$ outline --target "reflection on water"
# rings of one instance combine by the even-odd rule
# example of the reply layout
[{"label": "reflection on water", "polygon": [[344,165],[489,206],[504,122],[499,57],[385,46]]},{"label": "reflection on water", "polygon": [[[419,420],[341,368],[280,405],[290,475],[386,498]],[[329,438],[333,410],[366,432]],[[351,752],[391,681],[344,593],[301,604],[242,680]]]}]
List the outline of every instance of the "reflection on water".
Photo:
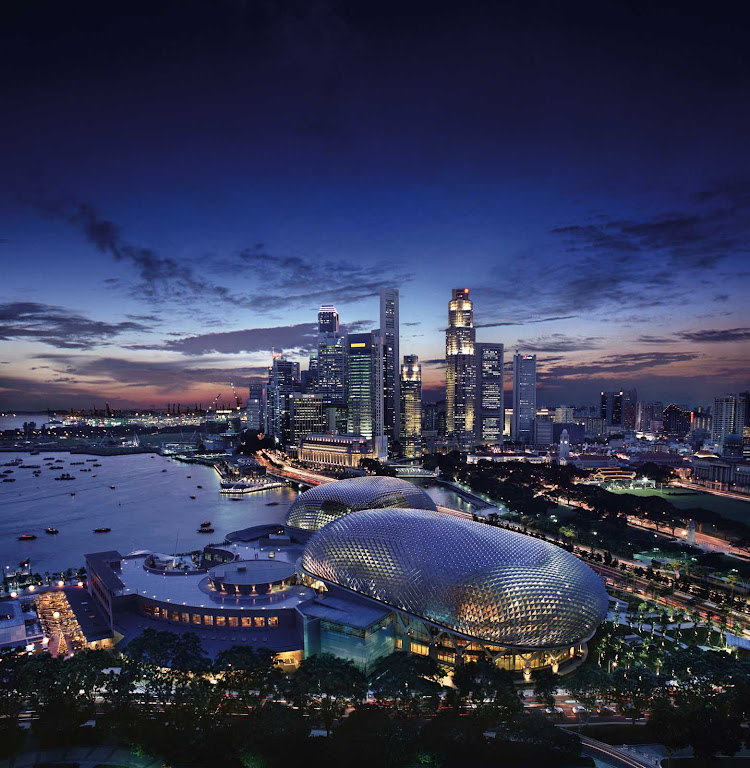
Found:
[{"label": "reflection on water", "polygon": [[[280,488],[246,495],[235,501],[218,493],[219,479],[213,469],[204,466],[183,464],[167,458],[148,454],[96,457],[43,451],[34,457],[27,453],[0,453],[0,465],[21,457],[25,465],[39,465],[42,473],[36,478],[32,469],[2,466],[0,471],[12,470],[13,483],[0,483],[0,566],[13,568],[22,560],[30,558],[33,571],[41,573],[82,566],[85,553],[114,549],[124,554],[141,549],[153,550],[168,554],[199,549],[211,542],[221,541],[225,533],[249,526],[283,521],[289,506],[299,493],[293,488]],[[435,483],[414,480],[440,505],[471,513],[473,506],[453,491]],[[202,521],[210,521],[216,534],[202,535],[196,532]],[[37,540],[21,542],[16,539],[23,534],[35,534]],[[75,476],[73,481],[54,480],[65,472]],[[110,527],[112,532],[96,534],[93,528]],[[44,533],[47,527],[58,529],[57,535]],[[54,457],[53,463],[44,461],[46,456]],[[53,471],[49,466],[63,466]]]},{"label": "reflection on water", "polygon": [[[41,465],[41,475],[35,478],[33,470],[2,466],[0,471],[13,470],[14,483],[0,483],[0,565],[15,567],[22,559],[31,558],[32,570],[42,573],[83,565],[84,553],[113,549],[125,554],[138,549],[147,549],[170,553],[194,550],[221,539],[225,533],[252,525],[282,521],[297,491],[290,488],[280,488],[246,495],[235,501],[218,493],[219,479],[213,469],[204,466],[183,464],[167,458],[150,454],[96,457],[42,451],[40,455],[0,453],[0,465],[19,457],[27,465]],[[216,534],[202,535],[196,532],[202,521],[211,521]],[[37,540],[20,542],[16,538],[23,534],[36,534]],[[74,481],[55,481],[64,472],[74,475]],[[111,533],[95,534],[93,528],[110,527]],[[59,529],[57,536],[45,533],[46,527]],[[59,470],[48,469],[47,464],[64,467]],[[55,457],[55,462],[44,462],[45,456]],[[102,466],[93,468],[93,457]]]}]

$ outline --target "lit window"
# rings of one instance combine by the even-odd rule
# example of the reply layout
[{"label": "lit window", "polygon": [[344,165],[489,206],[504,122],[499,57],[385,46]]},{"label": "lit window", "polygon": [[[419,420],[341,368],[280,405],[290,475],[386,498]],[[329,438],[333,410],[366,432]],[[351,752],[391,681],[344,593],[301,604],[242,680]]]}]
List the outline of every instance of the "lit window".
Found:
[{"label": "lit window", "polygon": [[264,627],[265,625],[265,621],[264,617],[255,617],[254,620],[254,626],[257,627]]},{"label": "lit window", "polygon": [[229,618],[228,616],[228,625],[231,627],[237,627],[239,622],[237,617],[230,616]]},{"label": "lit window", "polygon": [[226,617],[222,616],[217,616],[216,619],[216,626],[220,626],[222,627],[226,625]]},{"label": "lit window", "polygon": [[269,617],[268,616],[267,625],[270,627],[277,627],[278,625],[278,617],[273,616]]},{"label": "lit window", "polygon": [[192,623],[195,624],[201,624],[201,615],[197,614],[193,614],[192,617]]},{"label": "lit window", "polygon": [[249,627],[252,626],[252,619],[251,617],[243,616],[241,619],[241,626],[245,627]]},{"label": "lit window", "polygon": [[213,625],[214,621],[214,619],[212,615],[204,615],[204,625]]}]

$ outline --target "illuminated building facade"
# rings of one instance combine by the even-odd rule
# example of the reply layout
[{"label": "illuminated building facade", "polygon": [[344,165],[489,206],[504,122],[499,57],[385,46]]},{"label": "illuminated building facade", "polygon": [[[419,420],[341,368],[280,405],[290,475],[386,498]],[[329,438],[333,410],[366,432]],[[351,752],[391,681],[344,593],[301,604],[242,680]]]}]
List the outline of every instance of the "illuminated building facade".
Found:
[{"label": "illuminated building facade", "polygon": [[268,433],[277,440],[280,444],[285,445],[290,442],[291,438],[290,404],[289,400],[291,393],[300,391],[300,363],[288,360],[278,354],[274,359],[270,369],[267,389],[268,397]]},{"label": "illuminated building facade", "polygon": [[318,321],[317,380],[316,393],[321,395],[325,405],[343,406],[347,400],[346,389],[347,376],[346,371],[346,334],[339,332],[339,314],[334,306],[322,306],[319,312]]},{"label": "illuminated building facade", "polygon": [[446,330],[446,428],[447,436],[455,441],[459,448],[469,451],[474,443],[474,428],[477,381],[477,369],[475,351],[475,330],[473,320],[473,303],[469,296],[469,288],[452,289],[452,296],[449,306],[448,326]]},{"label": "illuminated building facade", "polygon": [[663,425],[663,415],[664,407],[662,402],[658,401],[644,401],[637,403],[636,412],[636,419],[635,430],[641,432],[660,432]]},{"label": "illuminated building facade", "polygon": [[399,439],[401,431],[400,421],[401,411],[399,363],[400,359],[399,342],[399,290],[391,288],[382,288],[379,295],[380,299],[380,326],[379,333],[382,339],[383,347],[383,383],[382,387],[384,432],[390,444]]},{"label": "illuminated building facade", "polygon": [[291,441],[296,443],[309,433],[324,433],[327,429],[327,415],[324,411],[324,403],[321,395],[313,394],[292,393],[289,397],[291,432]]},{"label": "illuminated building facade", "polygon": [[247,428],[262,433],[266,433],[266,397],[267,383],[255,381],[250,383],[246,411]]},{"label": "illuminated building facade", "polygon": [[408,458],[420,457],[422,453],[422,395],[421,366],[416,355],[405,355],[400,370],[400,388],[401,432],[400,439],[404,456]]},{"label": "illuminated building facade", "polygon": [[360,435],[369,439],[384,435],[383,408],[383,339],[377,332],[349,334],[347,345],[347,433],[354,435]]},{"label": "illuminated building facade", "polygon": [[715,398],[712,415],[712,439],[714,443],[723,446],[730,435],[737,435],[742,436],[745,421],[747,402],[744,394],[730,394]]},{"label": "illuminated building facade", "polygon": [[476,388],[475,428],[477,444],[496,445],[502,444],[505,418],[504,407],[503,377],[504,361],[504,344],[486,343],[477,343],[475,347],[477,381]]},{"label": "illuminated building facade", "polygon": [[536,355],[524,355],[516,353],[513,358],[513,411],[511,425],[511,437],[515,441],[530,445],[534,439],[534,422],[536,415]]}]

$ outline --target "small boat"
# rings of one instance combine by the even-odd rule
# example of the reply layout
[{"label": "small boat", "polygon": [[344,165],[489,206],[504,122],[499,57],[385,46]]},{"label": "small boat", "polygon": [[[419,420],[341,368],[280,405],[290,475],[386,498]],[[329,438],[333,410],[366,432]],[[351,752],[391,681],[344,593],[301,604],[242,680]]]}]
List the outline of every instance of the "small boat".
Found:
[{"label": "small boat", "polygon": [[215,529],[210,527],[204,527],[206,528],[200,527],[202,528],[197,529],[197,532],[206,534],[207,533],[212,533],[216,530]]},{"label": "small boat", "polygon": [[112,528],[106,527],[98,527],[100,528],[95,528],[93,532],[97,533],[101,533],[110,532]]},{"label": "small boat", "polygon": [[187,477],[186,475],[187,479],[191,479],[191,477],[193,476],[189,475]]},{"label": "small boat", "polygon": [[231,499],[229,500],[234,501],[240,501],[242,500],[241,497],[234,496],[229,498]]},{"label": "small boat", "polygon": [[95,472],[93,475],[92,473],[92,477],[96,477],[97,475]]},{"label": "small boat", "polygon": [[168,471],[166,469],[162,469],[163,474],[164,473]]},{"label": "small boat", "polygon": [[36,540],[37,536],[33,534],[24,534],[20,536],[19,535],[18,540],[21,541]]},{"label": "small boat", "polygon": [[76,493],[75,492],[71,492],[71,496],[74,497],[75,497]]},{"label": "small boat", "polygon": [[111,484],[110,489],[114,490],[116,488],[114,487],[116,486],[112,485]]},{"label": "small boat", "polygon": [[48,534],[54,535],[59,533],[58,529],[51,527],[49,527],[44,530]]},{"label": "small boat", "polygon": [[268,506],[275,506],[279,505],[279,502],[277,501],[272,501],[265,504]]},{"label": "small boat", "polygon": [[94,463],[93,466],[96,467],[100,467],[103,466],[99,463]]},{"label": "small boat", "polygon": [[15,482],[15,479],[6,477],[3,480],[4,483],[10,483]]},{"label": "small boat", "polygon": [[201,489],[204,487],[201,485],[197,485],[198,490],[199,489]]},{"label": "small boat", "polygon": [[211,525],[211,521],[203,521],[201,524],[201,528],[210,527]]},{"label": "small boat", "polygon": [[192,499],[196,499],[197,497],[194,495],[190,495],[191,500]]}]

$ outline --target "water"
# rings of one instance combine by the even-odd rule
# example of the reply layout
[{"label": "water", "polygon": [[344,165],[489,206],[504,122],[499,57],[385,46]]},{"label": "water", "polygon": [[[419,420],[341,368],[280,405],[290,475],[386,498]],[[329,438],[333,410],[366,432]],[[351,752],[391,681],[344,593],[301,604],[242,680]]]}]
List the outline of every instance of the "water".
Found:
[{"label": "water", "polygon": [[20,413],[4,412],[0,414],[0,431],[22,428],[25,422],[35,422],[38,428],[43,424],[50,420],[47,413]]},{"label": "water", "polygon": [[[85,553],[115,549],[125,554],[140,548],[168,553],[196,550],[211,542],[221,541],[225,533],[254,525],[282,522],[290,504],[298,495],[297,491],[287,487],[247,494],[236,502],[219,494],[219,477],[211,467],[184,464],[153,454],[95,457],[43,451],[34,457],[27,453],[0,453],[0,465],[19,457],[28,465],[42,465],[42,475],[34,478],[32,470],[0,466],[0,471],[13,469],[14,483],[0,483],[0,566],[17,566],[20,561],[30,558],[32,570],[41,573],[83,566]],[[216,534],[201,535],[197,533],[200,522],[210,520]],[[54,471],[46,468],[45,456],[52,456],[63,469]],[[38,535],[35,541],[19,542],[16,537],[28,533]],[[74,481],[55,481],[64,471],[76,477]],[[112,532],[99,534],[92,532],[96,527],[110,527]],[[58,535],[45,534],[46,527],[58,528]],[[87,458],[94,458],[103,466],[94,468]],[[70,466],[72,461],[85,461],[83,465]],[[90,467],[92,472],[79,472]]]},{"label": "water", "polygon": [[[170,553],[197,550],[209,543],[220,541],[226,533],[254,525],[283,522],[288,508],[299,493],[296,489],[285,487],[244,495],[238,502],[219,494],[219,477],[212,468],[193,464],[185,464],[160,456],[149,454],[98,457],[42,450],[38,456],[26,452],[0,453],[0,465],[21,457],[26,465],[40,465],[43,474],[34,478],[33,470],[0,466],[0,472],[12,468],[14,483],[0,483],[0,567],[13,569],[20,561],[30,558],[32,570],[39,573],[83,566],[85,553],[114,549],[124,554],[141,549]],[[475,508],[450,489],[428,481],[419,484],[439,505],[470,512]],[[216,530],[214,535],[197,534],[200,523],[208,520]],[[76,477],[74,481],[55,481],[64,471]],[[20,542],[17,536],[36,533],[37,540]],[[92,532],[96,527],[110,527],[112,532],[99,534]],[[45,534],[46,527],[58,528],[58,535]],[[62,470],[49,470],[48,465],[64,466]],[[87,459],[94,459],[103,466],[95,467]],[[44,462],[46,456],[54,457],[55,462]]]}]

